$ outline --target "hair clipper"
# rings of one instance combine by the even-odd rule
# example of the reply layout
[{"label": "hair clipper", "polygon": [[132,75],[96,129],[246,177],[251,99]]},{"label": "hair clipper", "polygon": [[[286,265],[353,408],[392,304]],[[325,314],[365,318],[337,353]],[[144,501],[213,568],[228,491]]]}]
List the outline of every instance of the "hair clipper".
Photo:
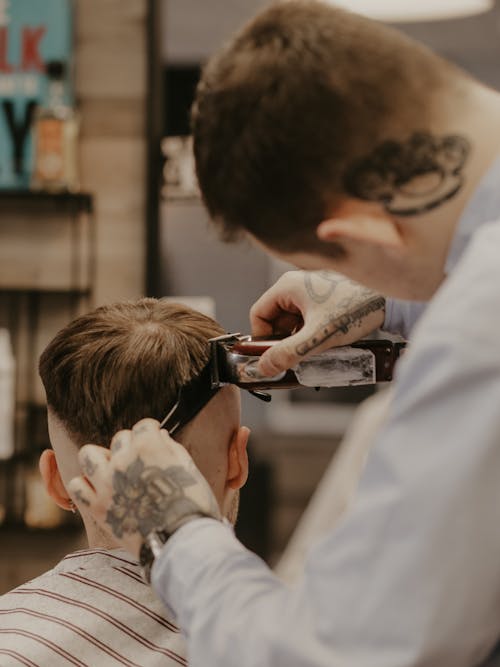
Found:
[{"label": "hair clipper", "polygon": [[212,386],[220,386],[224,384],[234,384],[243,389],[254,391],[294,388],[302,386],[311,387],[340,387],[391,381],[395,364],[406,344],[387,340],[362,340],[349,346],[332,348],[319,354],[308,357],[291,369],[272,377],[262,377],[257,368],[260,356],[283,338],[255,337],[237,334],[229,334],[210,340],[211,350]]}]

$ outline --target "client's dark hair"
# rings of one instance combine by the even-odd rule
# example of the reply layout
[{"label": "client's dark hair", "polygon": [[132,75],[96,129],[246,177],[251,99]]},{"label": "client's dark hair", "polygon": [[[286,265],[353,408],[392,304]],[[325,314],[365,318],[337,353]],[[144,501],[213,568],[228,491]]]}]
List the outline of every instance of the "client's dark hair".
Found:
[{"label": "client's dark hair", "polygon": [[345,193],[345,174],[360,158],[368,155],[388,139],[405,140],[415,132],[432,130],[437,92],[459,77],[458,70],[429,50],[389,27],[320,2],[296,0],[277,3],[256,17],[220,52],[208,62],[199,84],[192,112],[192,124],[197,175],[206,206],[227,241],[236,238],[243,229],[272,247],[285,251],[320,249],[313,230]]}]

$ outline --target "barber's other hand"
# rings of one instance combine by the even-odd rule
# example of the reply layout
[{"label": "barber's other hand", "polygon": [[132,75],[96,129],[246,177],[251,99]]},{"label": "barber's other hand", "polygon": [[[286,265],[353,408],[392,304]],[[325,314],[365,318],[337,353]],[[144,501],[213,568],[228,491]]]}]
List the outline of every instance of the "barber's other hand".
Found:
[{"label": "barber's other hand", "polygon": [[71,480],[68,489],[72,497],[87,508],[99,525],[137,559],[144,538],[154,529],[166,529],[171,532],[191,518],[201,514],[221,519],[220,511],[213,493],[186,450],[169,436],[167,432],[159,427],[159,422],[152,419],[144,419],[137,423],[132,430],[122,430],[115,435],[109,449],[93,445],[86,445],[79,451],[79,460],[83,475]]},{"label": "barber's other hand", "polygon": [[258,369],[264,376],[271,377],[282,371],[293,367],[306,357],[336,346],[347,345],[358,340],[383,325],[385,314],[385,298],[337,273],[326,271],[313,272],[291,271],[284,274],[253,306],[250,312],[250,318],[253,336],[284,334],[289,336],[262,355]]}]

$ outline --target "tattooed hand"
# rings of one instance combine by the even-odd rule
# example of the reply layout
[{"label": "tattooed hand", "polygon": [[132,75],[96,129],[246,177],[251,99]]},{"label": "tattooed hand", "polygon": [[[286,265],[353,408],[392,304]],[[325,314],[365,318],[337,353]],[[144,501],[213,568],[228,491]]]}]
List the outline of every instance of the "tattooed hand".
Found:
[{"label": "tattooed hand", "polygon": [[220,511],[213,493],[186,450],[172,439],[165,430],[160,429],[157,421],[150,419],[140,421],[131,431],[122,431],[116,434],[109,449],[92,445],[83,446],[79,453],[79,461],[85,476],[74,478],[69,485],[70,494],[86,506],[95,519],[116,540],[137,559],[143,539],[154,529],[166,529],[171,532],[187,521],[201,514],[220,519]]},{"label": "tattooed hand", "polygon": [[250,313],[252,333],[258,336],[285,334],[290,336],[267,351],[260,359],[259,370],[264,376],[272,376],[295,365],[304,358],[335,346],[347,345],[365,336],[382,325],[385,317],[385,299],[376,293],[336,273],[325,271],[315,272],[291,271],[284,274],[253,306]]}]

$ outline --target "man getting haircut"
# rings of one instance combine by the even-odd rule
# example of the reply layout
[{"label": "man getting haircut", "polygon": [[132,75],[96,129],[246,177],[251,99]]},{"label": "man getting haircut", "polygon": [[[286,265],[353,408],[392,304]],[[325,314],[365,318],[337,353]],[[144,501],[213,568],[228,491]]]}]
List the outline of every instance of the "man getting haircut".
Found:
[{"label": "man getting haircut", "polygon": [[[143,579],[139,565],[99,528],[89,514],[84,500],[75,497],[73,504],[65,485],[79,470],[77,459],[79,448],[88,441],[96,441],[108,447],[113,434],[147,416],[162,420],[177,401],[180,388],[197,376],[208,361],[208,339],[225,333],[215,321],[183,305],[145,298],[138,301],[106,305],[76,319],[60,331],[41,355],[39,369],[47,397],[49,434],[53,449],[44,451],[40,459],[40,470],[48,492],[58,505],[66,510],[77,509],[85,527],[89,548],[66,556],[54,569],[2,596],[0,603],[1,628],[0,661],[2,665],[26,664],[49,665],[69,664],[88,665],[187,665],[184,642],[179,630]],[[246,447],[249,431],[240,425],[240,391],[231,386],[222,388],[191,421],[176,433],[176,437],[190,453],[212,489],[222,514],[234,523],[237,513],[239,488],[245,483],[247,475]],[[123,495],[119,519],[134,522],[134,507],[130,505],[131,498]],[[139,477],[134,486],[135,500],[142,490]]]}]

